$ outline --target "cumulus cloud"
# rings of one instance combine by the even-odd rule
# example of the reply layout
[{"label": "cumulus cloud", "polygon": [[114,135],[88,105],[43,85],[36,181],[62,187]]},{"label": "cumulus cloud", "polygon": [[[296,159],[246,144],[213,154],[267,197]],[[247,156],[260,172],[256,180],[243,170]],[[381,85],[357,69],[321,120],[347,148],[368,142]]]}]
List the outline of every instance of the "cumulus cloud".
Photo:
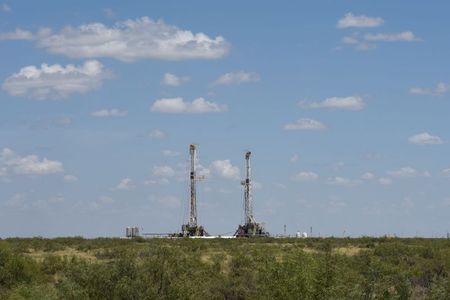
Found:
[{"label": "cumulus cloud", "polygon": [[415,169],[411,167],[403,167],[397,170],[388,171],[388,174],[393,177],[417,177],[419,174],[419,172]]},{"label": "cumulus cloud", "polygon": [[383,25],[384,21],[382,18],[378,17],[370,17],[363,15],[354,15],[351,13],[347,13],[344,17],[339,20],[338,19],[337,26],[339,28],[347,28],[351,27],[364,28],[372,27],[370,28],[377,27]]},{"label": "cumulus cloud", "polygon": [[32,32],[20,28],[16,28],[15,31],[10,32],[6,32],[0,33],[0,40],[31,40],[34,38]]},{"label": "cumulus cloud", "polygon": [[158,129],[154,129],[152,130],[148,133],[148,137],[149,137],[153,139],[162,139],[166,137],[167,135],[166,133]]},{"label": "cumulus cloud", "polygon": [[114,199],[109,196],[100,196],[94,201],[89,204],[89,207],[92,209],[97,209],[105,206],[114,203]]},{"label": "cumulus cloud", "polygon": [[1,5],[0,3],[0,11],[8,13],[9,12],[11,12],[11,7],[7,4],[6,3],[2,3]]},{"label": "cumulus cloud", "polygon": [[190,79],[189,77],[185,76],[178,76],[174,74],[169,73],[165,73],[161,82],[163,85],[170,86],[178,86],[185,82],[189,81]]},{"label": "cumulus cloud", "polygon": [[338,177],[333,177],[328,179],[328,184],[333,185],[347,187],[352,187],[361,184],[361,180],[350,179],[342,177],[336,176]]},{"label": "cumulus cloud", "polygon": [[383,178],[379,178],[378,181],[380,184],[385,185],[391,185],[393,183],[392,180],[392,179],[385,177],[381,177]]},{"label": "cumulus cloud", "polygon": [[28,197],[26,194],[22,193],[16,193],[4,203],[4,206],[11,208],[15,208],[24,209],[28,208],[29,205],[27,199],[28,201]]},{"label": "cumulus cloud", "polygon": [[144,180],[144,185],[167,185],[169,184],[169,180],[166,178],[160,178],[158,179],[149,179],[145,181]]},{"label": "cumulus cloud", "polygon": [[314,102],[300,102],[299,105],[304,108],[310,108],[314,109],[323,108],[330,108],[347,110],[351,110],[355,111],[364,109],[365,104],[363,98],[358,96],[350,96],[348,97],[334,97],[328,98],[322,101]]},{"label": "cumulus cloud", "polygon": [[426,95],[441,96],[449,92],[450,90],[450,85],[443,82],[438,82],[435,88],[430,88],[414,87],[410,89],[410,93],[412,94],[419,95]]},{"label": "cumulus cloud", "polygon": [[375,42],[396,42],[400,41],[409,42],[413,42],[420,41],[421,39],[415,36],[413,32],[409,31],[403,31],[405,32],[395,33],[367,33],[364,35],[364,39],[368,41]]},{"label": "cumulus cloud", "polygon": [[78,178],[76,176],[72,175],[66,175],[63,177],[64,181],[69,183],[78,181]]},{"label": "cumulus cloud", "polygon": [[175,170],[172,167],[165,165],[161,166],[154,166],[153,169],[153,175],[159,177],[172,177],[176,175],[176,174]]},{"label": "cumulus cloud", "polygon": [[299,155],[298,154],[294,154],[290,159],[291,164],[292,163],[296,163],[299,159]]},{"label": "cumulus cloud", "polygon": [[409,143],[419,145],[435,145],[442,144],[445,142],[438,136],[434,136],[428,133],[429,132],[424,132],[412,136],[408,138]]},{"label": "cumulus cloud", "polygon": [[250,82],[256,82],[260,80],[260,75],[254,72],[236,71],[238,72],[233,72],[227,73],[221,76],[216,80],[212,83],[213,86],[238,84]]},{"label": "cumulus cloud", "polygon": [[442,170],[442,174],[447,177],[450,177],[450,168],[447,168]]},{"label": "cumulus cloud", "polygon": [[45,209],[50,207],[54,205],[60,204],[65,202],[65,200],[64,196],[60,195],[56,196],[54,196],[47,199],[43,199],[35,201],[33,204],[33,206],[38,208]]},{"label": "cumulus cloud", "polygon": [[41,159],[36,155],[21,156],[17,154],[12,150],[8,148],[4,148],[0,154],[0,164],[5,168],[7,172],[11,171],[13,173],[21,175],[42,175],[58,173],[64,171],[62,162],[57,161],[53,161],[46,158]]},{"label": "cumulus cloud", "polygon": [[185,101],[180,97],[175,98],[165,98],[156,100],[152,105],[150,109],[152,112],[169,113],[200,113],[219,112],[223,112],[227,110],[226,104],[224,105],[208,101],[203,98],[197,98],[191,102]]},{"label": "cumulus cloud", "polygon": [[108,73],[100,62],[93,60],[85,62],[82,66],[77,66],[70,64],[63,66],[56,64],[52,65],[42,64],[40,68],[35,66],[28,66],[23,68],[18,72],[8,77],[3,84],[2,88],[12,96],[25,96],[38,99],[50,99],[63,98],[75,93],[83,94],[89,91],[99,88],[102,84],[103,80],[108,77]]},{"label": "cumulus cloud", "polygon": [[357,32],[352,34],[353,35],[343,37],[341,41],[344,44],[351,45],[355,47],[355,49],[363,51],[375,49],[378,43],[383,42],[414,42],[421,41],[421,39],[415,36],[413,32],[409,31],[397,33],[366,33],[362,35]]},{"label": "cumulus cloud", "polygon": [[295,122],[287,124],[284,127],[285,130],[321,130],[326,129],[326,126],[320,122],[312,119],[303,118],[301,119],[300,119]]},{"label": "cumulus cloud", "polygon": [[296,174],[291,177],[291,180],[299,182],[301,182],[316,181],[319,177],[319,175],[313,172],[309,171],[303,171],[305,172],[300,172]]},{"label": "cumulus cloud", "polygon": [[370,172],[368,172],[364,173],[361,177],[362,179],[367,180],[371,180],[375,179],[375,175],[374,174]]},{"label": "cumulus cloud", "polygon": [[121,180],[114,189],[117,190],[130,190],[135,188],[136,187],[133,182],[132,179],[129,178],[125,178]]},{"label": "cumulus cloud", "polygon": [[187,30],[183,30],[159,20],[155,21],[147,17],[135,19],[129,19],[110,27],[101,23],[95,23],[85,24],[78,27],[67,26],[55,34],[50,29],[36,37],[36,43],[38,47],[46,49],[51,53],[60,54],[74,58],[85,58],[108,57],[127,62],[131,62],[144,59],[173,60],[202,59],[216,59],[224,56],[230,51],[230,45],[223,37],[219,36],[212,38],[203,33],[194,33]]},{"label": "cumulus cloud", "polygon": [[240,170],[237,166],[233,166],[230,161],[231,160],[216,160],[211,163],[210,168],[214,173],[224,178],[229,179],[239,179],[240,177]]},{"label": "cumulus cloud", "polygon": [[8,173],[6,167],[1,167],[0,170],[0,178],[5,177],[9,174]]},{"label": "cumulus cloud", "polygon": [[126,111],[121,110],[113,108],[114,109],[104,109],[97,111],[91,113],[91,116],[96,117],[102,118],[107,117],[124,117],[128,115],[128,112]]}]

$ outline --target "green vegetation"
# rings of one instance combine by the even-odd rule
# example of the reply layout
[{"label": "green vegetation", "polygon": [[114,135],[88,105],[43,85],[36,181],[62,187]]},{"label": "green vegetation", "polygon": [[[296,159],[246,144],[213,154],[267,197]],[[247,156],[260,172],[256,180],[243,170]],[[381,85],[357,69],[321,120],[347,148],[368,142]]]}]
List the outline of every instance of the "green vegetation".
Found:
[{"label": "green vegetation", "polygon": [[104,239],[62,238],[52,239],[35,238],[0,240],[0,299],[450,299],[450,239],[419,239],[373,238],[345,239],[330,238],[284,239],[262,238],[229,240],[225,239]]}]

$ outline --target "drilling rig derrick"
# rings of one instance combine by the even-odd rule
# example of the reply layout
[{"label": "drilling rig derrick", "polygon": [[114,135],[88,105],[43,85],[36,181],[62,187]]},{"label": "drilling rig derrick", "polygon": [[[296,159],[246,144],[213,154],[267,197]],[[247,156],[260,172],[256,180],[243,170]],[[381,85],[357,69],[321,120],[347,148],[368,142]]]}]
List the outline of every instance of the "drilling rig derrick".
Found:
[{"label": "drilling rig derrick", "polygon": [[197,148],[195,144],[191,144],[189,148],[190,158],[190,187],[189,210],[189,219],[187,223],[182,225],[182,230],[180,236],[184,237],[197,236],[206,236],[207,234],[203,226],[199,226],[197,223],[197,211],[196,186],[196,182],[202,179],[202,177],[197,177],[196,172],[196,152]]},{"label": "drilling rig derrick", "polygon": [[245,154],[245,172],[246,176],[244,180],[241,181],[241,184],[244,188],[244,224],[239,225],[235,233],[235,237],[247,237],[266,236],[270,235],[265,230],[263,224],[256,222],[253,216],[252,190],[251,175],[251,167],[250,162],[251,152],[247,151]]}]

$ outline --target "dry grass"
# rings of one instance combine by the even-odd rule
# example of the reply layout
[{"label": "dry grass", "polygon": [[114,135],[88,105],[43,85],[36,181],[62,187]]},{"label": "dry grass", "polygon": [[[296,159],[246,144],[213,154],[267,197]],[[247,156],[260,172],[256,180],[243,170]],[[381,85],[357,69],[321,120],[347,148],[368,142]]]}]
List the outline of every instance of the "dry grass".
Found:
[{"label": "dry grass", "polygon": [[73,248],[68,247],[63,250],[54,251],[50,252],[40,251],[36,251],[33,249],[29,249],[29,253],[24,254],[28,256],[29,256],[38,261],[42,261],[45,257],[52,255],[52,256],[69,257],[67,258],[75,257],[84,259],[89,261],[93,261],[97,260],[97,259],[93,253],[80,251]]}]

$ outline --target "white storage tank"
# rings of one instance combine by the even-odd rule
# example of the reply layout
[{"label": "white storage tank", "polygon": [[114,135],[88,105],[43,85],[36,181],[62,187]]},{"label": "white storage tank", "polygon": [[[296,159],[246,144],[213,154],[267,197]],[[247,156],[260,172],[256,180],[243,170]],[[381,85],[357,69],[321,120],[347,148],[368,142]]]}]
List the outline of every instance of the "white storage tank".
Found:
[{"label": "white storage tank", "polygon": [[126,236],[127,238],[131,238],[139,236],[139,228],[137,227],[126,227]]}]

